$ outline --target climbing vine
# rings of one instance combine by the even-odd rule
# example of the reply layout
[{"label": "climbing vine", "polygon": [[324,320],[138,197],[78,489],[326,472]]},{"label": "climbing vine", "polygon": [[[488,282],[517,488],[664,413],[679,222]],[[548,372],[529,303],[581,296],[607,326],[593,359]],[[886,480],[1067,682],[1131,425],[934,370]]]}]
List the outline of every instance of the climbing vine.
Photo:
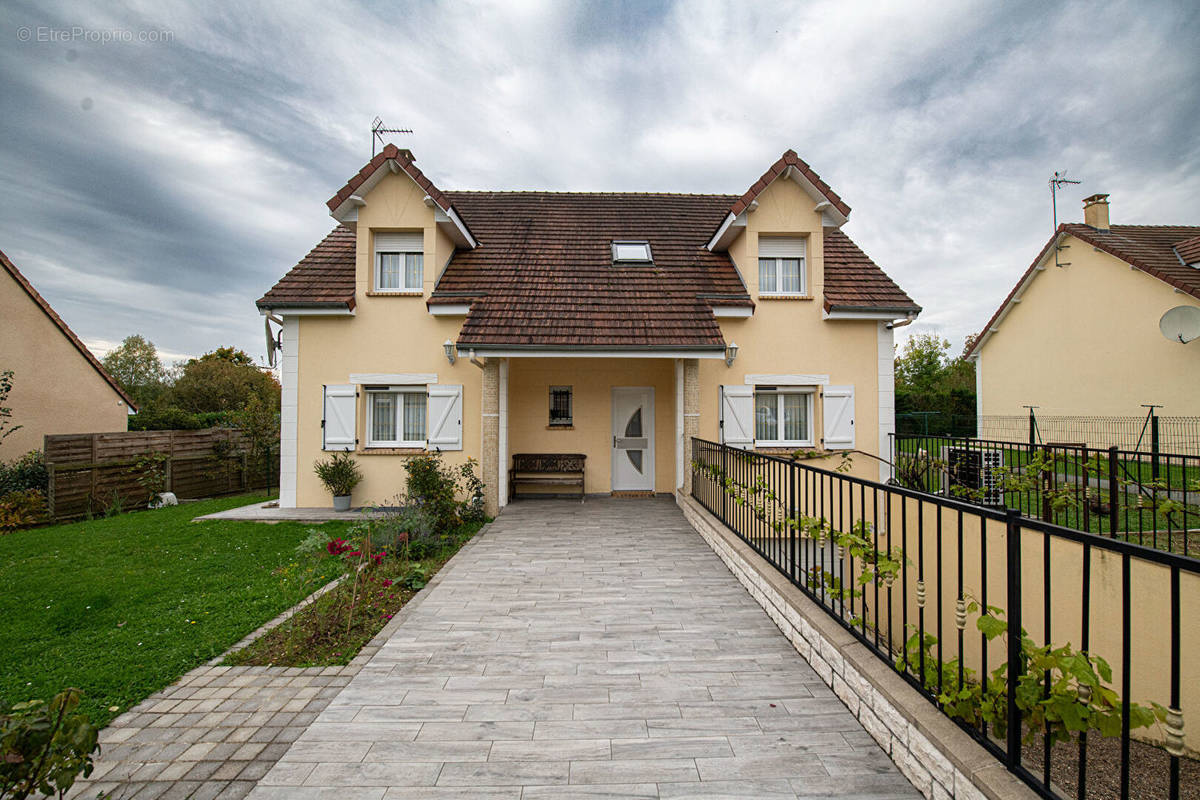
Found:
[{"label": "climbing vine", "polygon": [[[1112,667],[1100,656],[1073,649],[1071,645],[1037,645],[1023,628],[1021,632],[1021,671],[1016,682],[1016,702],[1025,730],[1022,736],[1027,743],[1038,735],[1046,735],[1052,745],[1082,731],[1096,730],[1103,736],[1121,736],[1124,705],[1112,687]],[[822,546],[830,542],[835,548],[831,563],[840,563],[847,554],[862,567],[849,585],[831,571],[814,566],[805,573],[809,589],[824,588],[826,595],[844,603],[863,596],[866,586],[883,584],[890,589],[905,564],[911,563],[901,547],[879,549],[877,532],[867,520],[857,520],[848,531],[837,530],[825,517],[791,516],[784,501],[761,473],[746,481],[735,478],[719,466],[702,460],[692,461],[693,472],[713,482],[733,503],[750,511],[754,518],[779,535],[795,533]],[[911,631],[894,663],[899,672],[913,674],[950,717],[990,730],[1002,739],[1008,731],[1008,661],[981,677],[957,658],[940,662],[937,637],[909,625]],[[965,627],[967,614],[977,614],[976,627],[989,642],[1007,634],[1008,626],[1004,610],[994,606],[983,608],[973,597],[959,597],[956,617],[960,629]],[[1153,702],[1150,706],[1129,703],[1130,729],[1150,727],[1157,722],[1166,722],[1168,749],[1181,747],[1181,720],[1177,711]],[[1048,468],[1039,460],[1031,463],[1031,475],[1009,473],[1005,487],[1024,485]],[[851,625],[874,628],[858,615],[851,620]],[[917,582],[918,603],[924,605],[924,585]],[[735,453],[733,457],[754,460],[754,454]],[[1055,497],[1056,504],[1070,502],[1060,494]]]}]

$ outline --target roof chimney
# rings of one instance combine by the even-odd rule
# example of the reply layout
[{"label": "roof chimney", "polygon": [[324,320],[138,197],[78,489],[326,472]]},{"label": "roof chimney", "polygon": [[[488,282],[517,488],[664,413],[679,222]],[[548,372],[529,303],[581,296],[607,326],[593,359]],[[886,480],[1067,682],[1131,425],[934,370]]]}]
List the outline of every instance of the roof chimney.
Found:
[{"label": "roof chimney", "polygon": [[1109,211],[1108,194],[1095,194],[1083,200],[1085,224],[1098,230],[1109,231]]}]

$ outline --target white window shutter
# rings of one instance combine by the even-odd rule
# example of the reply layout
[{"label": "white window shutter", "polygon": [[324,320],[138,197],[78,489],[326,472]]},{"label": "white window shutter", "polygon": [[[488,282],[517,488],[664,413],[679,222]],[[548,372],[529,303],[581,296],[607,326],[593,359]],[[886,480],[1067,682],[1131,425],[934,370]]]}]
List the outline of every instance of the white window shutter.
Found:
[{"label": "white window shutter", "polygon": [[428,448],[446,451],[463,450],[462,439],[462,385],[435,385],[429,385],[428,408]]},{"label": "white window shutter", "polygon": [[346,385],[324,385],[324,396],[322,428],[323,432],[323,450],[353,450],[356,445],[356,415],[357,399],[356,386],[352,384]]},{"label": "white window shutter", "polygon": [[851,449],[855,448],[854,393],[854,386],[826,386],[823,393],[824,449]]},{"label": "white window shutter", "polygon": [[754,442],[754,387],[745,385],[722,385],[721,390],[721,428],[722,442],[728,446],[748,449],[752,447]]}]

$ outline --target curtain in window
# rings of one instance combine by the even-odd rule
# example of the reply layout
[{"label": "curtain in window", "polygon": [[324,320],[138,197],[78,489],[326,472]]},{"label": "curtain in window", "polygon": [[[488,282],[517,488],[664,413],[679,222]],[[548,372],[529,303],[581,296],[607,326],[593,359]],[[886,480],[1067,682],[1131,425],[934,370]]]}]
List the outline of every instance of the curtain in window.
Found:
[{"label": "curtain in window", "polygon": [[400,261],[402,253],[379,253],[377,256],[379,260],[379,289],[400,289]]},{"label": "curtain in window", "polygon": [[776,394],[755,394],[755,438],[759,440],[773,441],[778,439],[777,398]]},{"label": "curtain in window", "polygon": [[789,441],[801,441],[807,439],[807,406],[806,397],[801,394],[785,394],[781,396],[783,401],[784,433],[783,439]]},{"label": "curtain in window", "polygon": [[423,253],[405,253],[405,288],[412,289],[419,289],[423,288]]},{"label": "curtain in window", "polygon": [[372,421],[371,440],[388,442],[396,440],[396,394],[374,392],[370,394],[372,405]]},{"label": "curtain in window", "polygon": [[759,259],[759,292],[777,292],[776,277],[776,259]]},{"label": "curtain in window", "polygon": [[408,441],[422,441],[426,439],[426,395],[417,393],[405,393],[403,397],[403,440]]},{"label": "curtain in window", "polygon": [[801,261],[798,259],[780,259],[781,269],[780,291],[787,293],[801,293],[801,273],[800,269]]}]

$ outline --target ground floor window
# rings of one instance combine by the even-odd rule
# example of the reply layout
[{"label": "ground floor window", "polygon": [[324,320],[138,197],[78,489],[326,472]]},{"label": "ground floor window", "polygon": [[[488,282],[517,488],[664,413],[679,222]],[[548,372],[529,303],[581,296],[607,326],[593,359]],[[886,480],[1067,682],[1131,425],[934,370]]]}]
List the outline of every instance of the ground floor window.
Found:
[{"label": "ground floor window", "polygon": [[549,426],[569,426],[573,425],[572,404],[572,386],[551,386],[549,392]]},{"label": "ground floor window", "polygon": [[755,434],[756,446],[811,446],[813,442],[812,423],[812,390],[779,389],[761,386],[755,389]]},{"label": "ground floor window", "polygon": [[390,388],[386,389],[367,389],[367,412],[368,446],[381,447],[424,447],[427,437],[426,417],[427,392],[418,390],[400,390]]}]

